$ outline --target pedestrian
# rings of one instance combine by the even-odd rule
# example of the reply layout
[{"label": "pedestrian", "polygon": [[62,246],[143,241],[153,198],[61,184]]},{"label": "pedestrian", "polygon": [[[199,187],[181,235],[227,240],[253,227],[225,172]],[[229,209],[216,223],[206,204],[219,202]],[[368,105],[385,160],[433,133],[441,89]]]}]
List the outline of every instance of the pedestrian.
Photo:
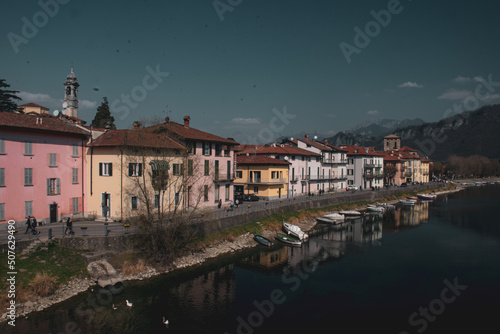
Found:
[{"label": "pedestrian", "polygon": [[65,236],[66,235],[68,234],[67,232],[69,231],[69,235],[72,236],[74,235],[74,232],[72,230],[72,221],[71,217],[68,217],[66,224],[66,228],[64,232]]},{"label": "pedestrian", "polygon": [[230,210],[233,211],[234,207],[234,203],[232,200],[230,203]]},{"label": "pedestrian", "polygon": [[218,209],[220,209],[222,204],[222,200],[220,199],[219,198],[218,205]]},{"label": "pedestrian", "polygon": [[236,198],[235,202],[236,208],[238,208],[239,202],[240,201]]},{"label": "pedestrian", "polygon": [[38,224],[36,218],[33,216],[31,216],[31,219],[32,229],[36,230],[36,228]]},{"label": "pedestrian", "polygon": [[31,220],[31,216],[28,216],[26,223],[25,223],[27,226],[25,233],[26,235],[28,232],[29,231],[33,231]]}]

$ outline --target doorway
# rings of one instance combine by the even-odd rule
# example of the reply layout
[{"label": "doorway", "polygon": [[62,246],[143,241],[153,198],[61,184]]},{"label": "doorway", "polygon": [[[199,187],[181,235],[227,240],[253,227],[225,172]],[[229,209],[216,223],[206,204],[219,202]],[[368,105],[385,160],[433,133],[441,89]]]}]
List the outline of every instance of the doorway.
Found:
[{"label": "doorway", "polygon": [[57,221],[57,210],[58,204],[56,203],[52,203],[54,204],[49,204],[50,219],[50,223],[58,222]]}]

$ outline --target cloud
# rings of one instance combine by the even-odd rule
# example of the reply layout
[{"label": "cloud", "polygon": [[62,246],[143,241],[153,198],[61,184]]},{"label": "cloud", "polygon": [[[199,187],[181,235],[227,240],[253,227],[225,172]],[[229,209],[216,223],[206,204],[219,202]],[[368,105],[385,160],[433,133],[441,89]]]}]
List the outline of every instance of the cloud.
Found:
[{"label": "cloud", "polygon": [[423,85],[419,84],[415,83],[417,82],[412,82],[408,81],[404,83],[399,85],[398,87],[403,88],[423,88]]},{"label": "cloud", "polygon": [[490,101],[500,99],[500,94],[488,94],[484,99],[484,101]]},{"label": "cloud", "polygon": [[472,91],[468,90],[449,89],[444,93],[439,96],[438,99],[449,100],[462,100],[466,98],[468,96],[472,95]]},{"label": "cloud", "polygon": [[256,118],[234,118],[229,122],[233,124],[244,125],[255,125],[260,124],[260,121]]},{"label": "cloud", "polygon": [[[64,99],[58,99],[51,96],[47,94],[37,93],[33,93],[22,91],[17,94],[23,101],[23,103],[35,103],[45,106],[43,107],[50,107],[61,108]],[[84,109],[95,109],[97,105],[96,101],[83,100],[79,100],[79,108]]]},{"label": "cloud", "polygon": [[466,83],[471,81],[471,78],[467,77],[464,77],[460,75],[454,79],[453,80],[454,82],[459,83]]},{"label": "cloud", "polygon": [[379,111],[377,110],[368,110],[366,113],[369,115],[375,115],[379,114]]}]

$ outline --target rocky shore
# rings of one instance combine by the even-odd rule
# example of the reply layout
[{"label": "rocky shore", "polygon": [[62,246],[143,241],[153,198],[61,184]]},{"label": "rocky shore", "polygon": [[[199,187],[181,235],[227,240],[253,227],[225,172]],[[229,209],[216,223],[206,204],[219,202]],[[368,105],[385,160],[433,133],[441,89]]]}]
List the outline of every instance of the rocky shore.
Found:
[{"label": "rocky shore", "polygon": [[[179,269],[201,264],[208,259],[216,257],[220,255],[234,252],[246,248],[255,246],[256,244],[251,233],[247,233],[238,237],[233,241],[223,240],[214,245],[175,260],[172,266],[169,270],[159,271],[150,267],[146,267],[146,270],[140,273],[122,276],[124,281],[147,279],[157,275],[167,273]],[[25,316],[32,312],[41,311],[55,304],[59,303],[91,288],[96,287],[96,283],[92,280],[88,278],[75,278],[66,284],[59,287],[57,291],[51,296],[40,298],[15,305],[17,309],[16,316]],[[315,219],[309,219],[295,223],[304,231],[310,231],[316,224]],[[436,195],[464,190],[464,186],[458,185],[453,189],[433,193]],[[264,231],[262,234],[266,237],[272,239],[276,233],[269,231]],[[0,319],[0,321],[7,321],[7,313],[3,313]]]}]

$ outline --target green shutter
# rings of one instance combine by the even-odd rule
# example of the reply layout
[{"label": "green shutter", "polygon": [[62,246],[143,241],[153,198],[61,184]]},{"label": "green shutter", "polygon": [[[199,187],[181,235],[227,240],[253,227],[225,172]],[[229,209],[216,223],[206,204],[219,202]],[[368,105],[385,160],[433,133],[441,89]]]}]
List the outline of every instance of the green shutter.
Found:
[{"label": "green shutter", "polygon": [[99,164],[99,176],[102,176],[102,165],[104,164],[100,163]]}]

